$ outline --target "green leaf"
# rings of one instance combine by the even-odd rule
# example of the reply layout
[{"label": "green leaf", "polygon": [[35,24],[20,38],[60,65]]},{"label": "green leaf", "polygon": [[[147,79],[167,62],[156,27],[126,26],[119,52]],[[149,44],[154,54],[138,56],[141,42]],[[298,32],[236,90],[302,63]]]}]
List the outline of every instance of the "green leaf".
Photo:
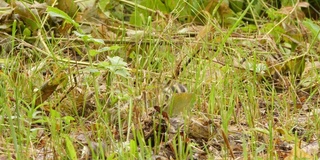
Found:
[{"label": "green leaf", "polygon": [[[182,22],[189,22],[190,19],[194,19],[192,18],[189,17],[199,14],[198,13],[198,11],[201,11],[201,9],[200,7],[202,2],[198,1],[188,4],[189,3],[185,1],[169,0],[165,0],[165,4],[167,8],[168,7],[171,13],[178,15],[179,15],[178,20]],[[189,8],[188,6],[189,4]]]},{"label": "green leaf", "polygon": [[59,118],[61,117],[61,115],[58,111],[51,109],[50,110],[50,115],[52,119]]},{"label": "green leaf", "polygon": [[76,31],[73,31],[74,34],[79,37],[83,39],[84,41],[89,42],[93,42],[99,44],[105,44],[103,40],[102,39],[98,39],[94,38],[90,35],[82,34]]},{"label": "green leaf", "polygon": [[122,48],[122,46],[118,46],[116,45],[114,46],[108,47],[104,47],[98,50],[89,50],[89,55],[91,56],[95,56],[100,53],[102,53],[108,51],[112,51]]},{"label": "green leaf", "polygon": [[90,49],[88,53],[89,55],[93,57],[94,56],[95,56],[101,52],[96,51],[98,50]]},{"label": "green leaf", "polygon": [[244,3],[247,3],[243,0],[231,0],[229,1],[230,5],[230,8],[236,13],[240,12],[244,10],[243,8],[246,4]]},{"label": "green leaf", "polygon": [[306,19],[308,20],[303,21],[304,26],[306,27],[312,32],[313,36],[317,36],[317,39],[320,40],[320,34],[319,36],[320,28],[317,24],[313,23],[310,19]]},{"label": "green leaf", "polygon": [[96,68],[92,67],[88,66],[90,67],[86,67],[86,68],[82,70],[89,72],[92,73],[92,74],[97,76],[101,74],[100,70]]},{"label": "green leaf", "polygon": [[76,151],[71,140],[70,140],[69,136],[65,135],[64,138],[65,136],[66,147],[69,157],[71,160],[77,160],[77,156]]},{"label": "green leaf", "polygon": [[98,66],[102,68],[109,68],[107,67],[111,64],[108,62],[102,62],[98,63]]},{"label": "green leaf", "polygon": [[127,77],[131,74],[126,70],[118,70],[114,73],[123,77]]},{"label": "green leaf", "polygon": [[113,45],[115,46],[107,47],[103,47],[106,48],[110,51],[118,50],[119,49],[123,47],[124,46]]},{"label": "green leaf", "polygon": [[108,55],[109,62],[102,62],[98,63],[98,67],[106,69],[107,69],[111,70],[109,71],[117,75],[119,75],[126,78],[131,74],[128,72],[127,63],[123,61],[123,59],[117,56],[113,57],[109,57]]},{"label": "green leaf", "polygon": [[65,123],[69,125],[71,122],[72,121],[76,120],[72,117],[70,116],[66,116],[61,119],[63,119]]},{"label": "green leaf", "polygon": [[106,7],[110,2],[110,0],[99,0],[98,4],[100,9],[100,10],[104,12]]},{"label": "green leaf", "polygon": [[111,72],[115,73],[115,74],[125,77],[127,77],[131,74],[128,71],[127,67],[127,63],[123,61],[123,59],[122,58],[117,56],[113,57],[109,57],[108,55],[107,59],[108,58],[111,64],[112,65],[104,66],[111,70]]},{"label": "green leaf", "polygon": [[248,33],[252,33],[257,31],[257,26],[252,24],[248,24],[250,25],[246,25],[240,28],[241,30]]},{"label": "green leaf", "polygon": [[290,134],[289,133],[286,129],[279,127],[275,130],[282,135],[281,139],[288,142],[294,142],[295,141],[295,137]]},{"label": "green leaf", "polygon": [[[131,14],[130,19],[130,23],[135,25],[140,26],[145,25],[149,16],[153,16],[151,12],[143,9],[137,8],[136,8],[134,12]],[[161,0],[151,0],[153,1],[148,0],[144,0],[142,1],[141,1],[140,5],[153,10],[157,10],[162,12],[165,13],[169,13],[168,10],[168,9],[163,3]]]},{"label": "green leaf", "polygon": [[123,59],[122,58],[117,56],[113,57],[109,57],[108,55],[107,59],[108,58],[112,65],[122,67],[126,67],[127,65],[127,63],[123,61]]},{"label": "green leaf", "polygon": [[23,35],[27,37],[30,37],[31,36],[31,32],[29,28],[25,28],[23,31]]},{"label": "green leaf", "polygon": [[189,113],[190,113],[195,101],[195,95],[191,93],[174,93],[172,97],[171,104],[164,110],[171,115],[177,115],[181,114],[183,115]]},{"label": "green leaf", "polygon": [[138,158],[136,157],[138,152],[137,148],[137,144],[136,141],[132,140],[130,140],[130,154],[132,157],[133,158]]},{"label": "green leaf", "polygon": [[51,16],[63,18],[66,21],[72,24],[77,28],[79,28],[80,25],[75,21],[67,14],[61,10],[60,9],[49,6],[47,7],[47,11]]}]

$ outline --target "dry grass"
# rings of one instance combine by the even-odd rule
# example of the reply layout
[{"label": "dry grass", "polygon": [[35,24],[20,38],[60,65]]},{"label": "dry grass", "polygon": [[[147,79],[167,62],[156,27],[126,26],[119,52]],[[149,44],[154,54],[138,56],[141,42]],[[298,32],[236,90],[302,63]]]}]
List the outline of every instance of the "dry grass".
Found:
[{"label": "dry grass", "polygon": [[[260,27],[248,32],[249,25],[243,24],[241,20],[246,14],[242,14],[229,29],[225,28],[212,17],[208,18],[206,25],[181,24],[173,17],[150,22],[146,27],[134,28],[126,23],[122,23],[120,29],[117,20],[110,24],[102,23],[108,18],[100,17],[99,22],[74,23],[83,25],[78,28],[72,28],[83,35],[66,32],[73,26],[69,23],[61,26],[54,23],[32,32],[29,36],[23,35],[21,26],[14,23],[10,29],[13,33],[1,31],[2,43],[1,48],[0,101],[3,107],[0,108],[0,158],[25,159],[155,159],[285,159],[319,157],[319,101],[319,83],[318,40],[312,33],[306,33],[301,23],[293,17],[286,17],[276,20],[294,28],[298,36],[284,30],[280,24],[275,26],[273,22],[259,22]],[[164,88],[179,83],[188,87],[189,93],[178,93],[168,100],[161,98]],[[163,104],[169,104],[176,109],[172,115],[162,108]],[[90,28],[92,37],[84,33],[86,28]],[[39,17],[45,17],[45,13],[41,13]],[[44,25],[52,22],[42,21]]]}]

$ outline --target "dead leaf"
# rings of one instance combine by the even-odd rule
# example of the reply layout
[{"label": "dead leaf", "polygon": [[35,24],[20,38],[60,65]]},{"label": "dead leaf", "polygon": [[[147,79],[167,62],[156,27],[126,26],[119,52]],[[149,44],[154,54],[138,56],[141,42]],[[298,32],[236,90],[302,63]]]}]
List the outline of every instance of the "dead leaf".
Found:
[{"label": "dead leaf", "polygon": [[307,153],[311,155],[317,155],[320,150],[319,151],[320,147],[319,149],[319,143],[317,141],[313,141],[315,142],[312,142],[302,147],[301,150],[302,150]]},{"label": "dead leaf", "polygon": [[9,4],[5,2],[7,1],[1,0],[0,0],[0,5],[1,9],[3,7],[8,7],[9,5]]},{"label": "dead leaf", "polygon": [[320,62],[318,61],[314,61],[316,62],[306,62],[305,66],[305,70],[303,72],[301,76],[301,79],[300,84],[305,88],[309,88],[316,87],[319,83],[318,72],[319,74],[320,68]]},{"label": "dead leaf", "polygon": [[205,26],[201,26],[200,25],[196,26],[190,26],[183,28],[178,31],[179,34],[190,34],[195,33],[196,34],[200,32],[204,27]]},{"label": "dead leaf", "polygon": [[63,11],[69,15],[70,17],[74,17],[78,9],[78,8],[74,0],[58,0],[58,3],[57,8]]},{"label": "dead leaf", "polygon": [[[9,4],[5,3],[7,2],[1,1],[0,0],[0,4],[1,10],[0,19],[1,21],[5,19],[10,15],[12,14],[13,8],[9,7]],[[1,27],[0,29],[2,29]]]},{"label": "dead leaf", "polygon": [[52,93],[56,90],[59,85],[67,80],[67,76],[66,73],[62,72],[58,74],[50,79],[49,81],[45,82],[37,92],[38,95],[35,104],[36,106],[42,103],[48,99]]},{"label": "dead leaf", "polygon": [[33,31],[39,28],[40,26],[40,13],[43,13],[45,9],[43,8],[41,9],[36,7],[40,7],[36,4],[36,6],[30,5],[30,4],[18,1],[15,1],[14,5],[14,13],[18,15],[25,23],[28,27],[30,27]]},{"label": "dead leaf", "polygon": [[311,5],[307,2],[300,2],[298,4],[297,3],[298,7],[302,7],[307,8]]},{"label": "dead leaf", "polygon": [[288,156],[283,159],[285,160],[289,160],[304,159],[313,159],[313,157],[304,151],[300,149],[298,145],[295,145],[295,147],[293,147],[291,151],[288,155]]},{"label": "dead leaf", "polygon": [[208,119],[202,118],[191,118],[191,121],[189,125],[188,126],[189,130],[189,134],[194,138],[198,138],[206,140],[209,139],[210,135],[212,134],[211,131],[211,124]]},{"label": "dead leaf", "polygon": [[285,15],[289,15],[292,18],[299,18],[297,19],[301,20],[305,18],[305,14],[304,13],[300,8],[301,7],[288,6],[284,7],[283,7],[277,12]]}]

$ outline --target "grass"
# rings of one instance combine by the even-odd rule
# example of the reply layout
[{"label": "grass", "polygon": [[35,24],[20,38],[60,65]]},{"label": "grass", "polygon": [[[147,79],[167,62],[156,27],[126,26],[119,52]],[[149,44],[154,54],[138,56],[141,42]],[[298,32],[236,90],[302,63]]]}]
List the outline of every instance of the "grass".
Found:
[{"label": "grass", "polygon": [[[177,25],[169,25],[150,21],[147,26],[143,36],[124,38],[122,31],[128,29],[124,23],[117,36],[118,44],[102,44],[98,38],[88,36],[72,18],[51,8],[50,11],[55,13],[75,26],[79,34],[72,39],[60,38],[48,31],[46,27],[40,28],[37,37],[27,37],[20,33],[22,29],[15,20],[11,26],[12,35],[0,34],[9,37],[11,46],[7,54],[5,45],[1,45],[3,59],[0,77],[0,143],[0,156],[9,159],[82,159],[144,159],[161,158],[188,159],[282,159],[292,155],[301,158],[318,158],[318,152],[302,151],[304,146],[319,147],[319,135],[318,100],[319,93],[317,80],[308,85],[304,81],[318,78],[318,68],[301,69],[293,66],[305,65],[298,59],[302,57],[308,67],[318,63],[317,46],[318,42],[316,38],[299,43],[312,45],[301,45],[292,53],[285,48],[291,41],[279,40],[273,37],[267,38],[276,27],[261,33],[247,33],[242,30],[242,19],[250,9],[250,4],[228,30],[215,23],[212,16],[209,21],[198,33],[196,37],[172,33]],[[171,104],[175,107],[180,107],[177,112],[181,110],[182,116],[167,115],[155,110],[157,106],[161,107],[164,102],[159,98],[169,82],[184,84],[196,99],[191,108],[183,97]],[[290,144],[288,153],[281,147],[285,144]],[[273,62],[275,54],[284,59]],[[303,51],[303,56],[294,54]],[[256,40],[254,36],[263,38]],[[161,29],[154,32],[153,28]],[[294,130],[301,129],[301,133]]]}]

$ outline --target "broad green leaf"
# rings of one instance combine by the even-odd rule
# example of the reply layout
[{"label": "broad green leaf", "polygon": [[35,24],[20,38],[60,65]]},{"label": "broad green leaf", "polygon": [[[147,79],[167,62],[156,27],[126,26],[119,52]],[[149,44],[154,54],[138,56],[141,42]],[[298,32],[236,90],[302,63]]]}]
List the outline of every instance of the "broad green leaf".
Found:
[{"label": "broad green leaf", "polygon": [[90,66],[88,67],[87,67],[84,69],[83,70],[91,73],[97,76],[101,74],[100,70],[96,68]]},{"label": "broad green leaf", "polygon": [[112,51],[117,50],[123,47],[124,46],[121,46],[116,45],[109,47],[104,47],[109,49],[108,50]]},{"label": "broad green leaf", "polygon": [[194,4],[187,4],[189,3],[185,1],[171,0],[165,0],[165,4],[168,9],[169,9],[172,14],[179,15],[178,19],[182,22],[188,22],[193,19],[192,16],[197,15],[199,11],[201,11],[200,7],[202,2],[198,1],[190,2]]},{"label": "broad green leaf", "polygon": [[126,70],[118,70],[114,73],[123,77],[127,77],[131,74]]},{"label": "broad green leaf", "polygon": [[59,118],[60,120],[61,114],[59,112],[53,109],[50,109],[50,118],[53,119]]},{"label": "broad green leaf", "polygon": [[252,14],[256,14],[252,16],[259,16],[260,15],[263,8],[262,2],[258,0],[255,0],[252,5],[254,6],[252,8],[254,13]]},{"label": "broad green leaf", "polygon": [[127,63],[123,61],[123,59],[122,58],[117,56],[113,57],[109,57],[108,55],[107,59],[108,58],[112,65],[118,66],[121,67],[126,67],[127,65]]},{"label": "broad green leaf", "polygon": [[75,21],[67,14],[61,10],[50,6],[48,6],[47,11],[51,16],[63,18],[66,21],[72,24],[77,28],[79,28],[80,25]]},{"label": "broad green leaf", "polygon": [[230,0],[229,3],[230,3],[230,7],[235,13],[242,12],[244,10],[243,7],[244,6],[246,5],[246,1],[244,0]]},{"label": "broad green leaf", "polygon": [[98,66],[104,68],[109,69],[112,73],[125,77],[127,77],[131,74],[128,71],[127,67],[127,63],[123,61],[123,59],[117,56],[113,57],[109,57],[108,55],[108,58],[110,62],[111,63],[106,62],[102,62],[98,63]]},{"label": "broad green leaf", "polygon": [[72,160],[77,160],[77,154],[72,142],[69,137],[68,135],[63,136],[65,137],[66,146],[67,152],[69,156],[68,157]]},{"label": "broad green leaf", "polygon": [[25,28],[23,31],[23,35],[27,37],[30,37],[31,36],[31,32],[29,28]]},{"label": "broad green leaf", "polygon": [[127,77],[131,74],[127,71],[129,70],[125,67],[127,67],[127,63],[123,61],[123,59],[117,56],[113,57],[109,57],[108,55],[109,62],[110,60],[111,65],[107,66],[107,68],[108,68],[113,72],[118,75],[120,75],[124,77]]},{"label": "broad green leaf", "polygon": [[[152,16],[152,13],[149,11],[141,9],[136,7],[134,12],[131,14],[130,19],[130,23],[135,25],[140,26],[145,25],[147,22],[148,16]],[[153,10],[157,10],[162,12],[165,13],[169,13],[168,9],[163,3],[161,0],[154,0],[152,1],[148,0],[145,0],[141,1],[140,5]]]},{"label": "broad green leaf", "polygon": [[135,140],[130,140],[130,154],[133,158],[134,157],[138,155],[137,152],[138,154],[137,143]]},{"label": "broad green leaf", "polygon": [[110,2],[110,0],[99,0],[98,4],[100,9],[100,10],[104,12],[106,7]]}]

